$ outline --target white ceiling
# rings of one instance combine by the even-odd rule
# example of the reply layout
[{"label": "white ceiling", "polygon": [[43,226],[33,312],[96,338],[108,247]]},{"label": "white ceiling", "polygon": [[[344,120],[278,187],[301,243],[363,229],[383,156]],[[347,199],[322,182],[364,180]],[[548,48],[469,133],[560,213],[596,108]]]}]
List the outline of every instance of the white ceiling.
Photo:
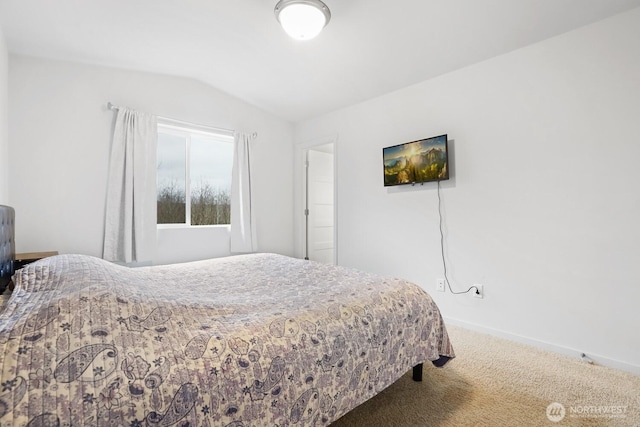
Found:
[{"label": "white ceiling", "polygon": [[305,42],[291,40],[279,26],[272,12],[277,0],[0,0],[0,21],[10,52],[34,56],[83,62],[195,78],[292,122],[296,122],[369,99],[495,56],[640,6],[639,0],[325,0],[332,13],[332,21],[316,39]]}]

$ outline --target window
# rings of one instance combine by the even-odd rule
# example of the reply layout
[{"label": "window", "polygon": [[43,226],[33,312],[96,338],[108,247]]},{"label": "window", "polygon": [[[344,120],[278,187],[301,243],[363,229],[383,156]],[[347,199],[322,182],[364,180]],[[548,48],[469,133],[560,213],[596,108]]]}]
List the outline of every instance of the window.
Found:
[{"label": "window", "polygon": [[201,130],[170,125],[158,124],[157,166],[157,224],[162,225],[180,225],[184,226],[221,225],[230,223],[231,180],[231,173],[233,158],[233,139],[230,135],[214,133]]}]

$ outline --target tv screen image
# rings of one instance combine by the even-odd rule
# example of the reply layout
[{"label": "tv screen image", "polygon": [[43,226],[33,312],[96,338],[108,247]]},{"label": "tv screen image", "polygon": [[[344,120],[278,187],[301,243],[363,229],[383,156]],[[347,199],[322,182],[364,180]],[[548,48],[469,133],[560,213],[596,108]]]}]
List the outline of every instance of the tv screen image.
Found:
[{"label": "tv screen image", "polygon": [[389,186],[445,180],[449,179],[448,148],[447,134],[438,136],[405,143],[383,148],[384,180],[384,185]]}]

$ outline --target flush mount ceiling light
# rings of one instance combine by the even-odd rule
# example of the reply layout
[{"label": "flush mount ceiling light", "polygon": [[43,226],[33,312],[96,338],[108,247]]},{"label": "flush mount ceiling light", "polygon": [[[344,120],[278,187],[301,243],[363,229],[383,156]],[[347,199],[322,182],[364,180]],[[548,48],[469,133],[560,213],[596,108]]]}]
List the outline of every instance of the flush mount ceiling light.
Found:
[{"label": "flush mount ceiling light", "polygon": [[321,0],[280,0],[276,5],[274,10],[276,17],[287,34],[296,39],[301,40],[308,40],[317,36],[330,20],[331,14],[328,7]]}]

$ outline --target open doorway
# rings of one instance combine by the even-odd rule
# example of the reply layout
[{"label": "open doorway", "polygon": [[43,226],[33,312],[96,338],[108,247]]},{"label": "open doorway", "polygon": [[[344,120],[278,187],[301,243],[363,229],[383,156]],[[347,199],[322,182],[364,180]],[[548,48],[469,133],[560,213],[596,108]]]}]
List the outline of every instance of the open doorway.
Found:
[{"label": "open doorway", "polygon": [[307,148],[305,155],[305,212],[305,259],[331,264],[336,264],[335,234],[336,230],[335,221],[335,182],[334,167],[335,163],[334,142]]}]

